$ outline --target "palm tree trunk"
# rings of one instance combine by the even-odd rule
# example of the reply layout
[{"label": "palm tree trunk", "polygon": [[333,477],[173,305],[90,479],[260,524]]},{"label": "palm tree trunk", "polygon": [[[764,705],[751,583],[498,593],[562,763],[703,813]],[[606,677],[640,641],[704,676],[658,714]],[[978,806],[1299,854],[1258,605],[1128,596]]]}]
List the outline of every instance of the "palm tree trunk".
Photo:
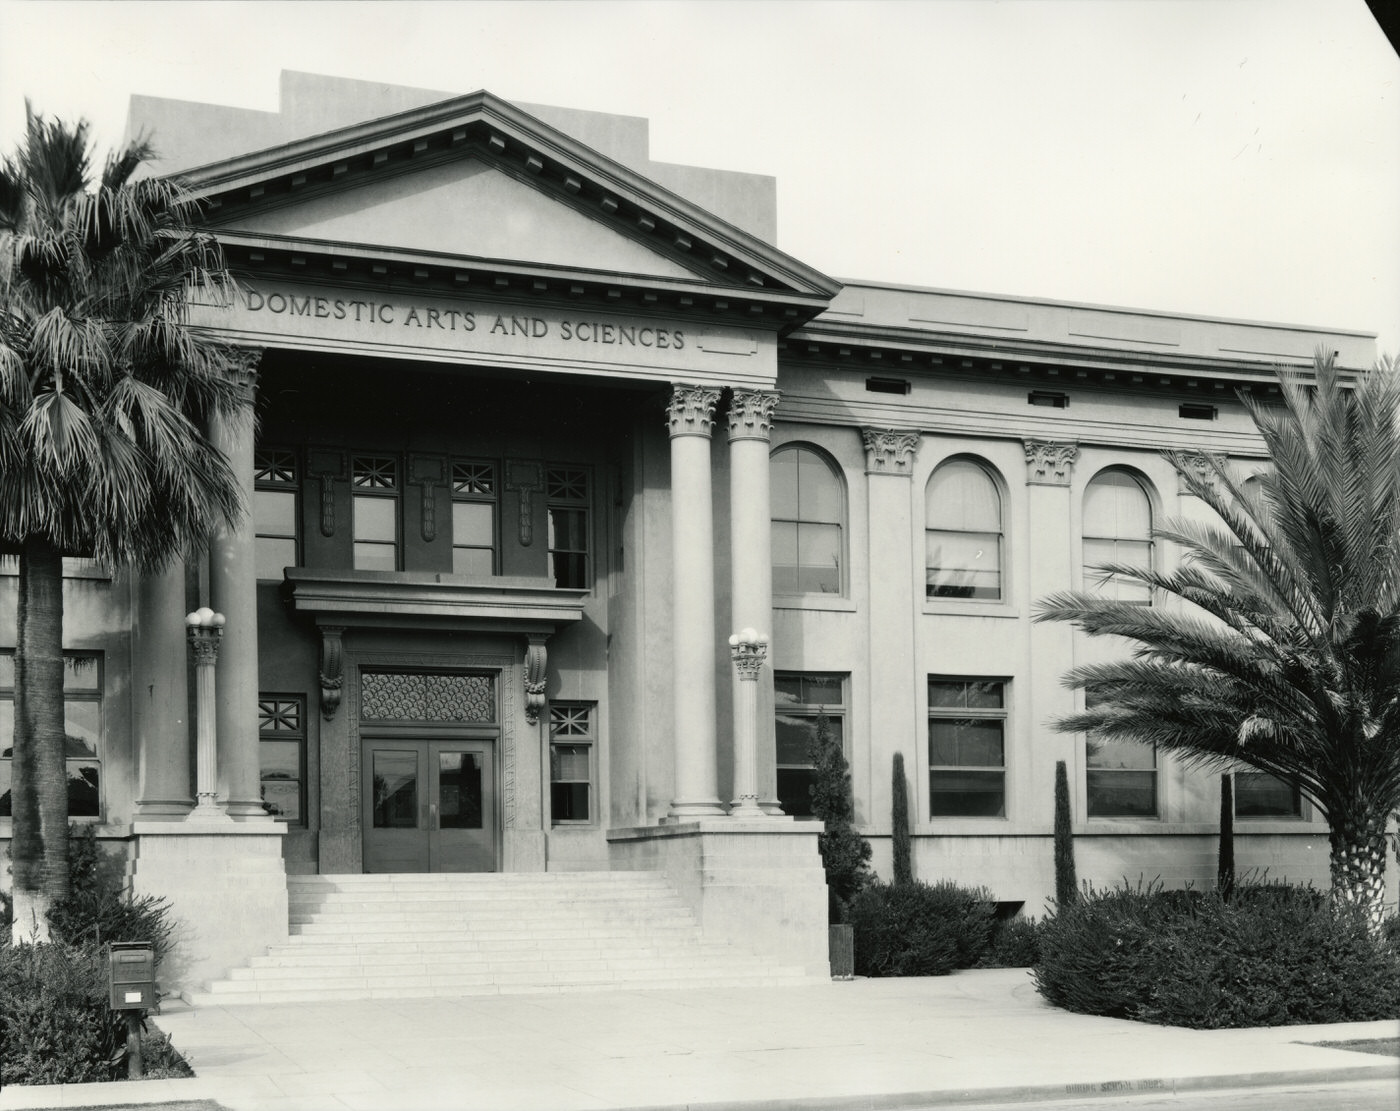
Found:
[{"label": "palm tree trunk", "polygon": [[[40,829],[39,805],[35,771],[35,748],[33,732],[26,724],[24,684],[16,681],[15,712],[11,769],[12,821],[12,839],[10,847],[13,903],[12,940],[14,944],[42,942],[48,940],[47,903],[43,889],[43,841]],[[18,643],[23,644],[27,634],[29,561],[21,555],[18,568],[17,630]]]},{"label": "palm tree trunk", "polygon": [[[66,896],[69,891],[67,774],[63,693],[64,667],[62,651],[63,600],[61,555],[47,540],[27,540],[21,558],[20,591],[22,616],[16,654],[17,676],[16,739],[23,735],[30,750],[29,772],[37,808],[37,847],[42,860],[42,893],[47,903]],[[33,872],[27,875],[26,891],[35,890]],[[34,846],[27,848],[32,865]]]},{"label": "palm tree trunk", "polygon": [[1342,904],[1357,907],[1362,912],[1373,935],[1378,934],[1384,919],[1386,848],[1385,828],[1387,815],[1381,810],[1366,809],[1355,814],[1331,815],[1330,842],[1330,873],[1333,898]]}]

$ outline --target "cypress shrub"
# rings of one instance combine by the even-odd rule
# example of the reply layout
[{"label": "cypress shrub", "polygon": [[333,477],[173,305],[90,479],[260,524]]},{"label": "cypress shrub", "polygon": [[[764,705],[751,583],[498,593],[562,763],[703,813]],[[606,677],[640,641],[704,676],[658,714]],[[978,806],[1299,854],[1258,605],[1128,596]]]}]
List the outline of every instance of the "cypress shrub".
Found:
[{"label": "cypress shrub", "polygon": [[809,755],[816,770],[815,781],[810,789],[814,815],[825,823],[825,828],[818,838],[818,845],[826,876],[829,898],[829,923],[842,923],[846,905],[871,879],[868,863],[872,854],[871,846],[854,827],[854,808],[849,768],[840,743],[833,737],[828,720],[823,713],[818,718],[809,747]]},{"label": "cypress shrub", "polygon": [[893,757],[892,790],[892,834],[893,856],[893,883],[898,884],[908,884],[914,882],[908,804],[908,789],[905,774],[903,754],[896,751]]},{"label": "cypress shrub", "polygon": [[1074,856],[1070,806],[1070,799],[1066,765],[1064,761],[1057,761],[1055,776],[1053,845],[1054,852],[1055,900],[1058,908],[1070,907],[1075,901],[1078,888]]},{"label": "cypress shrub", "polygon": [[1234,810],[1232,776],[1227,773],[1221,775],[1220,827],[1217,878],[1217,887],[1224,898],[1229,898],[1235,885],[1235,865],[1233,831]]}]

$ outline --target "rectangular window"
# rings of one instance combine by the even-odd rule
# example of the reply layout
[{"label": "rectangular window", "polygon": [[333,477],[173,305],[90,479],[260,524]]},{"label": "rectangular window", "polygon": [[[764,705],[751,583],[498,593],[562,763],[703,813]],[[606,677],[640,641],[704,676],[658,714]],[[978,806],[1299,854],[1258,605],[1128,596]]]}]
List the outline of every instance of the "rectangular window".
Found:
[{"label": "rectangular window", "polygon": [[395,571],[399,568],[399,497],[400,487],[397,459],[385,456],[355,456],[352,463],[353,543],[353,565],[354,569]]},{"label": "rectangular window", "polygon": [[593,821],[593,789],[596,747],[596,703],[563,703],[557,702],[550,705],[550,736],[551,812],[553,824],[581,824]]},{"label": "rectangular window", "polygon": [[[101,708],[103,688],[102,657],[94,653],[64,653],[63,689],[68,788],[68,811],[70,817],[101,817]],[[16,664],[13,649],[0,651],[0,817],[12,817],[12,784],[11,767],[13,755]]]},{"label": "rectangular window", "polygon": [[259,751],[261,774],[261,797],[264,808],[270,816],[294,826],[306,826],[306,761],[305,697],[300,695],[259,694]]},{"label": "rectangular window", "polygon": [[498,478],[495,463],[454,460],[451,465],[453,529],[453,574],[477,577],[491,577],[496,569],[496,525]]},{"label": "rectangular window", "polygon": [[589,588],[589,551],[588,538],[589,506],[589,477],[587,469],[575,467],[547,466],[546,471],[546,494],[548,509],[548,546],[551,572],[556,587],[582,589]]},{"label": "rectangular window", "polygon": [[1253,770],[1242,770],[1234,773],[1233,782],[1235,813],[1238,818],[1296,818],[1302,815],[1301,795],[1298,789],[1267,773]]},{"label": "rectangular window", "polygon": [[1157,767],[1155,746],[1129,740],[1106,740],[1089,735],[1086,739],[1086,779],[1087,811],[1088,817],[1143,818],[1156,818],[1158,814],[1157,791]]},{"label": "rectangular window", "polygon": [[774,675],[775,694],[776,758],[777,796],[785,814],[798,818],[813,818],[811,788],[817,777],[810,747],[818,731],[819,719],[824,715],[832,738],[844,747],[846,730],[844,696],[845,678],[843,674],[779,672]]},{"label": "rectangular window", "polygon": [[255,559],[257,579],[282,581],[284,568],[298,565],[298,494],[299,478],[296,455],[293,451],[278,449],[260,449],[255,453],[254,470],[255,486],[252,506],[255,536]]},{"label": "rectangular window", "polygon": [[929,678],[928,687],[930,817],[1005,817],[1005,738],[1006,718],[1005,681],[996,679]]}]

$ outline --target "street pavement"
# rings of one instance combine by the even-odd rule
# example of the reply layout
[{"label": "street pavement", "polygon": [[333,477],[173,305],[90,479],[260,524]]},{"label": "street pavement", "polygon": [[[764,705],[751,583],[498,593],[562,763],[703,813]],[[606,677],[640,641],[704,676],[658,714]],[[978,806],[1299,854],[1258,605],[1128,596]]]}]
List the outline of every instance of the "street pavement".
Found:
[{"label": "street pavement", "polygon": [[1043,1003],[1025,970],[981,970],[945,977],[833,982],[769,989],[617,991],[199,1008],[171,1007],[156,1021],[197,1072],[194,1079],[3,1089],[0,1110],[213,1100],[232,1111],[447,1111],[620,1111],[691,1108],[709,1111],[865,1111],[1075,1100],[1107,1107],[1133,1098],[1238,1089],[1393,1082],[1400,1107],[1400,1059],[1311,1044],[1400,1036],[1400,1021],[1221,1031],[1196,1031],[1069,1014]]}]

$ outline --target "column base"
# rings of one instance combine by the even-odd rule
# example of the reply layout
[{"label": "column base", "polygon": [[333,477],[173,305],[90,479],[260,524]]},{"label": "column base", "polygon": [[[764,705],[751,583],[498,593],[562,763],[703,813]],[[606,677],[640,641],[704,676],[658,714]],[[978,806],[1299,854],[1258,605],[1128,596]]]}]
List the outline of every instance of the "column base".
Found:
[{"label": "column base", "polygon": [[661,821],[667,823],[691,821],[704,818],[723,817],[726,812],[722,803],[716,798],[696,800],[674,800],[667,814]]},{"label": "column base", "polygon": [[753,795],[736,799],[731,803],[728,815],[731,819],[746,820],[764,820],[769,816],[758,805]]},{"label": "column base", "polygon": [[209,826],[234,825],[233,820],[218,803],[203,798],[184,818],[184,822],[202,826]]},{"label": "column base", "polygon": [[171,799],[143,799],[137,801],[137,820],[181,819],[193,809],[195,804],[194,799],[186,797]]},{"label": "column base", "polygon": [[230,799],[225,802],[224,806],[227,813],[235,819],[264,818],[271,820],[264,805],[260,799],[248,800],[236,800]]}]

